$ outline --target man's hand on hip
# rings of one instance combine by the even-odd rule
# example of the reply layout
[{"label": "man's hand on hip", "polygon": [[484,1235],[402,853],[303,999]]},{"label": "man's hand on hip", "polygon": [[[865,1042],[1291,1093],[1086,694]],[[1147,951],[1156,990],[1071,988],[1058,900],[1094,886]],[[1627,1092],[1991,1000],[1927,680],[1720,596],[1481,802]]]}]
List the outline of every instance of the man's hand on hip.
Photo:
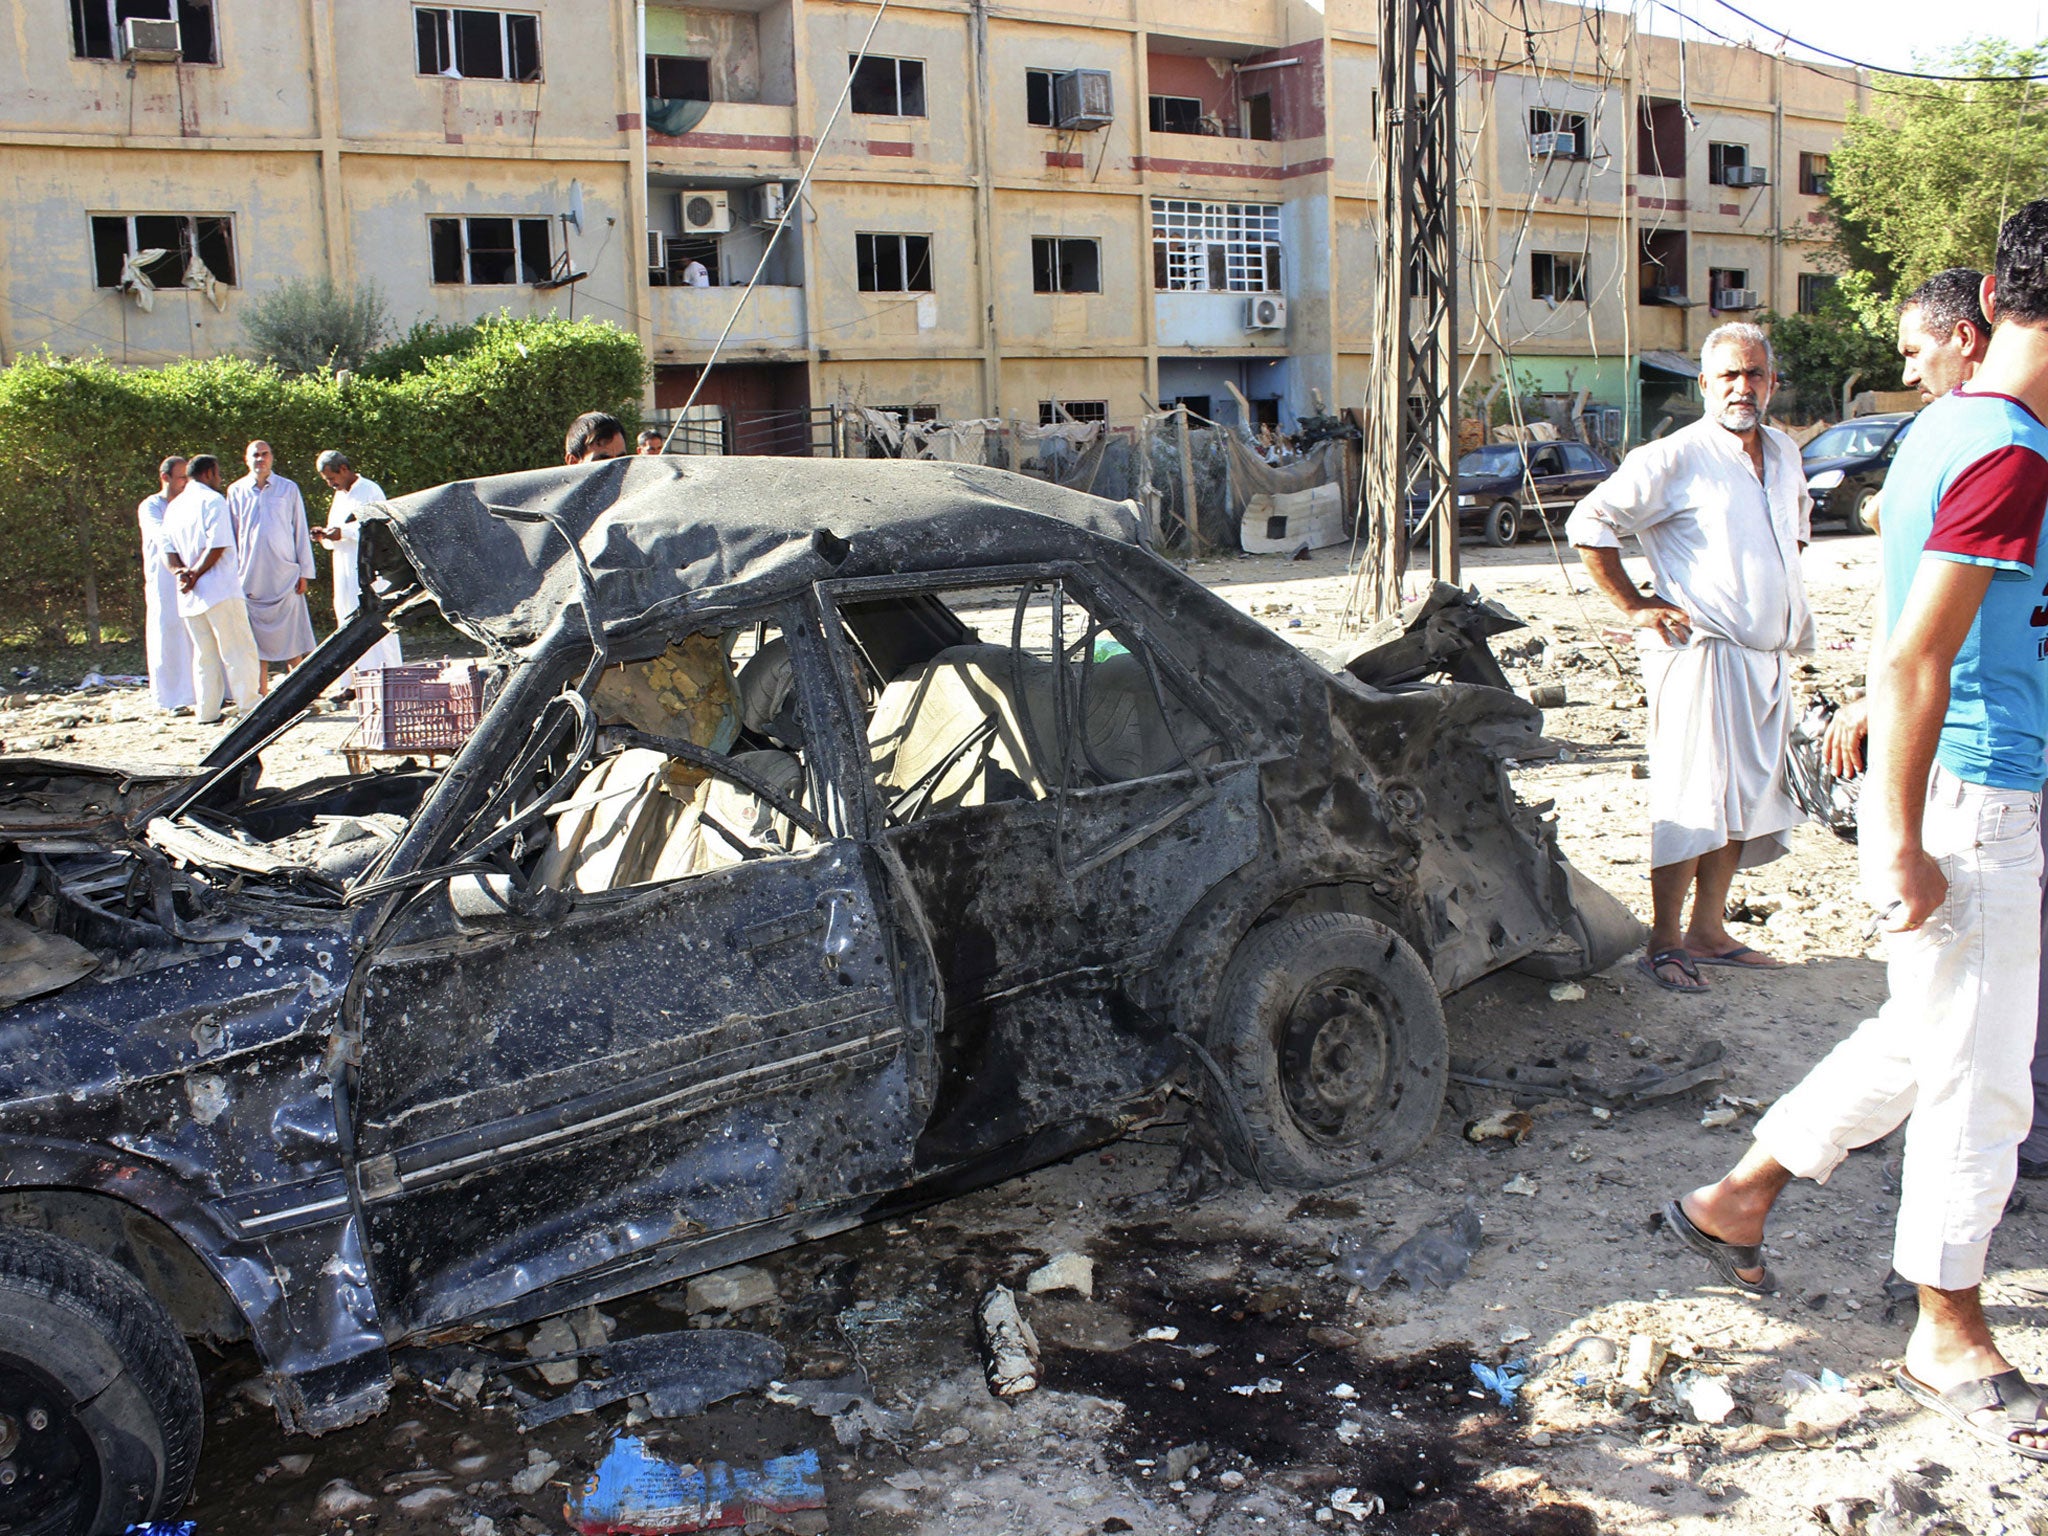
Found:
[{"label": "man's hand on hip", "polygon": [[1688,642],[1691,634],[1691,618],[1683,609],[1662,600],[1652,598],[1628,611],[1627,618],[1633,627],[1652,631],[1668,644],[1681,647]]}]

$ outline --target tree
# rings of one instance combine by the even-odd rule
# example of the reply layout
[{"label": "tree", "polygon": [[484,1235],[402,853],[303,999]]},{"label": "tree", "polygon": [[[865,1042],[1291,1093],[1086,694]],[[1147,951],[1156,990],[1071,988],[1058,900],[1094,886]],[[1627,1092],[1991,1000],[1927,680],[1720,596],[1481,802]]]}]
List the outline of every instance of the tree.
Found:
[{"label": "tree", "polygon": [[2022,78],[2048,69],[2048,44],[2024,47],[1996,40],[1977,40],[1952,49],[1928,65],[1929,72],[1988,78],[1948,83],[1880,76],[1875,83],[1881,92],[1869,114],[1852,110],[1829,166],[1836,260],[1845,274],[1845,293],[1870,331],[1889,331],[1895,303],[1928,275],[1953,266],[1989,267],[2002,219],[2048,186],[2048,83]]},{"label": "tree", "polygon": [[1862,389],[1891,390],[1902,387],[1894,327],[1887,321],[1881,331],[1869,325],[1839,288],[1831,288],[1814,314],[1766,314],[1761,318],[1768,327],[1784,387],[1779,396],[1778,413],[1809,416],[1831,415],[1840,410],[1841,391],[1855,374]]},{"label": "tree", "polygon": [[375,349],[386,328],[387,312],[381,293],[372,283],[358,286],[351,294],[340,291],[329,277],[290,281],[246,304],[243,326],[253,347],[286,374],[293,375],[356,369]]}]

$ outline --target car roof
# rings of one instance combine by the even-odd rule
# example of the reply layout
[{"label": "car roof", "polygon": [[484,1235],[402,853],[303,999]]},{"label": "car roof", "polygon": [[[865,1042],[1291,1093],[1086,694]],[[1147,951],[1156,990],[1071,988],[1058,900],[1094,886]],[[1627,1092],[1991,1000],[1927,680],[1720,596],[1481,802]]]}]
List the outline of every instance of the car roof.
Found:
[{"label": "car roof", "polygon": [[616,634],[693,607],[731,608],[772,601],[825,579],[897,573],[911,574],[1090,557],[1109,545],[1135,545],[1140,526],[1137,508],[1006,471],[943,462],[846,459],[646,456],[457,482],[389,501],[365,516],[387,525],[420,580],[450,620],[489,642],[518,649],[543,636],[581,593],[577,565],[552,521],[575,537],[591,569],[599,618]]}]

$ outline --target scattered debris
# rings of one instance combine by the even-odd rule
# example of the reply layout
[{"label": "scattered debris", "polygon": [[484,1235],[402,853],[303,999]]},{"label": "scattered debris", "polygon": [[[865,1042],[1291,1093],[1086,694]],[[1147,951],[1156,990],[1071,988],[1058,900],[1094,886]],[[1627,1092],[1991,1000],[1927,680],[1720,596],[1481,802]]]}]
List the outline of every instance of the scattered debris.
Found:
[{"label": "scattered debris", "polygon": [[1472,1373],[1483,1388],[1496,1396],[1503,1408],[1513,1409],[1517,1393],[1526,1380],[1527,1364],[1526,1360],[1516,1359],[1496,1368],[1474,1360],[1471,1366]]},{"label": "scattered debris", "polygon": [[1827,1386],[1802,1372],[1787,1370],[1782,1379],[1785,1407],[1785,1429],[1800,1440],[1826,1439],[1836,1434],[1861,1415],[1864,1405],[1860,1397],[1845,1389],[1847,1385]]},{"label": "scattered debris", "polygon": [[1732,1106],[1724,1104],[1717,1104],[1704,1112],[1699,1123],[1704,1128],[1722,1128],[1733,1124],[1739,1116],[1739,1110]]},{"label": "scattered debris", "polygon": [[1212,1453],[1209,1444],[1199,1442],[1176,1447],[1168,1451],[1164,1460],[1164,1469],[1169,1482],[1177,1482],[1186,1479],[1190,1472],[1208,1460]]},{"label": "scattered debris", "polygon": [[1686,1060],[1685,1065],[1673,1073],[1655,1064],[1646,1065],[1618,1087],[1614,1096],[1625,1098],[1634,1103],[1643,1103],[1679,1094],[1708,1083],[1722,1080],[1727,1074],[1721,1060],[1725,1054],[1725,1043],[1711,1038],[1701,1043]]},{"label": "scattered debris", "polygon": [[1180,1330],[1173,1326],[1157,1326],[1148,1329],[1139,1336],[1141,1341],[1172,1342],[1178,1339]]},{"label": "scattered debris", "polygon": [[1230,1386],[1226,1390],[1234,1395],[1248,1397],[1256,1395],[1277,1395],[1284,1391],[1284,1384],[1275,1377],[1263,1377],[1254,1383]]},{"label": "scattered debris", "polygon": [[508,1480],[508,1485],[513,1493],[523,1496],[531,1496],[555,1477],[560,1470],[560,1463],[540,1448],[529,1449],[527,1466]]},{"label": "scattered debris", "polygon": [[358,1489],[344,1479],[337,1479],[325,1485],[315,1500],[313,1510],[315,1518],[322,1521],[351,1518],[374,1509],[377,1501],[373,1496]]},{"label": "scattered debris", "polygon": [[1515,1109],[1503,1109],[1466,1125],[1463,1133],[1466,1139],[1475,1143],[1483,1143],[1490,1140],[1506,1140],[1519,1146],[1533,1131],[1535,1126],[1534,1116],[1525,1110]]},{"label": "scattered debris", "polygon": [[1549,989],[1549,996],[1553,1002],[1573,1002],[1585,1000],[1587,994],[1586,988],[1581,983],[1568,981],[1553,984]]},{"label": "scattered debris", "polygon": [[698,1415],[710,1404],[768,1384],[784,1370],[785,1354],[780,1344],[768,1337],[739,1330],[701,1329],[649,1334],[575,1351],[572,1355],[604,1370],[604,1378],[581,1381],[569,1393],[544,1401],[513,1388],[522,1425],[529,1429],[634,1396],[646,1397],[646,1416],[660,1419]]},{"label": "scattered debris", "polygon": [[1419,1231],[1390,1254],[1382,1254],[1361,1236],[1339,1239],[1335,1251],[1336,1272],[1372,1292],[1380,1289],[1396,1274],[1413,1289],[1428,1284],[1444,1290],[1464,1276],[1470,1261],[1483,1239],[1483,1225],[1478,1211],[1469,1204],[1460,1211]]},{"label": "scattered debris", "polygon": [[1369,1518],[1376,1518],[1386,1513],[1383,1497],[1376,1493],[1368,1493],[1363,1500],[1358,1498],[1359,1489],[1355,1487],[1344,1487],[1336,1489],[1330,1500],[1330,1508],[1339,1513],[1349,1515],[1353,1520],[1362,1522]]},{"label": "scattered debris", "polygon": [[[769,1401],[786,1406],[800,1406],[832,1422],[837,1443],[847,1449],[857,1447],[868,1433],[894,1444],[907,1438],[911,1425],[908,1416],[880,1407],[865,1373],[855,1372],[837,1378],[771,1382],[766,1395]],[[968,1433],[960,1429],[958,1440],[941,1439],[948,1444],[964,1443]]]},{"label": "scattered debris", "polygon": [[1720,1378],[1695,1371],[1686,1371],[1674,1379],[1672,1390],[1673,1397],[1690,1412],[1695,1420],[1704,1424],[1721,1424],[1737,1406],[1734,1396]]},{"label": "scattered debris", "polygon": [[1035,1335],[1019,1311],[1014,1293],[1007,1286],[995,1285],[984,1295],[977,1312],[984,1357],[984,1369],[991,1393],[1002,1398],[1017,1397],[1036,1389],[1039,1379],[1039,1344]]},{"label": "scattered debris", "polygon": [[1624,1384],[1640,1392],[1648,1392],[1655,1384],[1669,1355],[1668,1345],[1651,1335],[1638,1333],[1630,1335],[1622,1377]]},{"label": "scattered debris", "polygon": [[1540,1185],[1526,1175],[1518,1173],[1502,1187],[1502,1192],[1506,1194],[1525,1197],[1535,1197],[1540,1191]]},{"label": "scattered debris", "polygon": [[703,1466],[672,1461],[654,1453],[637,1437],[623,1436],[614,1443],[598,1468],[571,1492],[563,1514],[582,1536],[696,1532],[718,1527],[751,1525],[764,1516],[826,1509],[826,1496],[816,1452],[809,1449],[767,1460],[758,1468],[711,1461]]},{"label": "scattered debris", "polygon": [[1574,1382],[1582,1385],[1596,1377],[1604,1377],[1613,1371],[1621,1355],[1620,1348],[1614,1340],[1599,1336],[1587,1336],[1575,1342],[1566,1356],[1566,1366],[1574,1372]]},{"label": "scattered debris", "polygon": [[1026,1293],[1034,1295],[1063,1290],[1072,1290],[1091,1300],[1094,1293],[1094,1264],[1092,1259],[1076,1252],[1063,1252],[1031,1273],[1025,1281]]},{"label": "scattered debris", "polygon": [[687,1283],[686,1308],[690,1315],[712,1312],[736,1313],[772,1304],[779,1298],[774,1278],[766,1270],[743,1264],[694,1277]]}]

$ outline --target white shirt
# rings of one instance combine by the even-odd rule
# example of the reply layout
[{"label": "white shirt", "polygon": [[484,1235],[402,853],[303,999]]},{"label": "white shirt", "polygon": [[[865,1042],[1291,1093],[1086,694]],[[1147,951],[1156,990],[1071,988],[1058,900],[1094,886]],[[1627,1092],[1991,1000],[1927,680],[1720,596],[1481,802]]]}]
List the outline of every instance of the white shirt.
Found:
[{"label": "white shirt", "polygon": [[347,490],[334,493],[326,525],[329,530],[340,530],[341,538],[331,546],[335,605],[338,620],[344,621],[354,613],[360,602],[358,567],[362,509],[386,500],[382,487],[360,474]]},{"label": "white shirt", "polygon": [[711,286],[707,267],[700,261],[693,259],[683,269],[683,283],[688,286],[705,287]]},{"label": "white shirt", "polygon": [[[1765,474],[1760,483],[1739,436],[1709,418],[1629,452],[1617,472],[1578,503],[1565,526],[1573,546],[1619,549],[1622,536],[1636,536],[1651,566],[1656,594],[1689,614],[1694,632],[1765,652],[1811,652],[1815,647],[1815,625],[1803,587],[1799,548],[1810,539],[1811,504],[1797,447],[1785,433],[1763,427]],[[1657,643],[1643,631],[1638,644]]]},{"label": "white shirt", "polygon": [[166,508],[163,527],[163,548],[176,552],[185,568],[197,567],[212,548],[227,551],[199,579],[190,591],[179,592],[178,611],[183,616],[197,616],[217,604],[242,597],[233,525],[226,497],[196,479]]}]

